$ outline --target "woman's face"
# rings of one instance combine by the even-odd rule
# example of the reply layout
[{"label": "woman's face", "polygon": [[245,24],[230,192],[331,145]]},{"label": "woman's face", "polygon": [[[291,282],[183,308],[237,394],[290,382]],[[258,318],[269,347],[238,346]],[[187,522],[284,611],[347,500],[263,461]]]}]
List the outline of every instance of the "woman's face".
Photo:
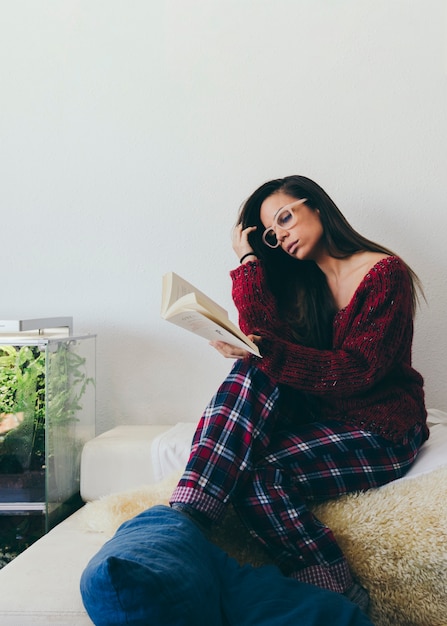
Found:
[{"label": "woman's face", "polygon": [[[300,260],[317,260],[322,251],[321,243],[323,230],[318,210],[313,210],[300,200],[282,192],[278,192],[263,200],[260,211],[260,219],[266,229],[273,228],[281,248],[289,255]],[[276,223],[275,219],[279,211],[285,207],[289,208],[293,215],[291,227],[284,225],[287,229],[279,227]]]}]

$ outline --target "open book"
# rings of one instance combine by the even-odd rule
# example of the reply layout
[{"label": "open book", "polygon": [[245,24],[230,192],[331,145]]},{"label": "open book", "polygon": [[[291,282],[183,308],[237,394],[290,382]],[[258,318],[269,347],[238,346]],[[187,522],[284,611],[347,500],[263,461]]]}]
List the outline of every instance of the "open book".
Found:
[{"label": "open book", "polygon": [[162,281],[162,293],[161,314],[162,318],[167,320],[211,341],[222,341],[243,349],[257,356],[261,356],[258,347],[234,324],[230,321],[227,311],[199,290],[175,273],[171,272],[164,275]]}]

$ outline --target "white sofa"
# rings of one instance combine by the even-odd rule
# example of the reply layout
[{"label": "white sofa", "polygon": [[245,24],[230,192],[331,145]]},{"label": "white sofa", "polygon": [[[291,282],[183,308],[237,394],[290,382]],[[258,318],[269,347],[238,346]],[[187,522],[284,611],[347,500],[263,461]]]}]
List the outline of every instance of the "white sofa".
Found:
[{"label": "white sofa", "polygon": [[[58,626],[70,625],[83,626],[92,624],[83,606],[79,590],[79,583],[82,572],[90,558],[96,553],[107,538],[104,534],[87,532],[81,523],[82,509],[66,519],[0,570],[0,626],[34,626],[54,624]],[[163,477],[160,467],[160,458],[157,453],[166,438],[174,444],[165,458],[170,460],[173,470],[181,468],[184,464],[194,429],[194,423],[175,426],[170,425],[132,426],[119,426],[89,441],[84,447],[81,463],[81,494],[84,501],[91,501],[106,495],[157,481]],[[171,432],[181,436],[171,437]]]},{"label": "white sofa", "polygon": [[[82,626],[92,624],[84,609],[79,590],[79,580],[84,567],[108,537],[101,533],[87,532],[81,523],[82,508],[60,524],[39,540],[0,571],[0,625],[5,626],[73,625]],[[81,469],[81,495],[85,501],[93,501],[103,496],[156,482],[183,467],[186,461],[195,425],[191,423],[181,423],[174,426],[119,426],[97,437],[85,445],[82,456]],[[431,422],[444,422],[442,428],[434,427],[436,434],[425,446],[411,471],[412,475],[427,472],[446,463],[445,452],[447,445],[447,415],[437,411],[430,411]]]}]

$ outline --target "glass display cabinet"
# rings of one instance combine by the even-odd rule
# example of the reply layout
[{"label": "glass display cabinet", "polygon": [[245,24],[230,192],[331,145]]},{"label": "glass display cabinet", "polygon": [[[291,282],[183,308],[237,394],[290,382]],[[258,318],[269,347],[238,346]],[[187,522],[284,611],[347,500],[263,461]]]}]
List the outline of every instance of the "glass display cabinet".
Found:
[{"label": "glass display cabinet", "polygon": [[73,336],[72,318],[49,318],[40,320],[0,320],[0,521],[3,516],[25,516],[37,518],[38,534],[43,534],[82,505],[79,494],[80,476],[80,457],[84,443],[95,436],[95,391],[96,335]]}]

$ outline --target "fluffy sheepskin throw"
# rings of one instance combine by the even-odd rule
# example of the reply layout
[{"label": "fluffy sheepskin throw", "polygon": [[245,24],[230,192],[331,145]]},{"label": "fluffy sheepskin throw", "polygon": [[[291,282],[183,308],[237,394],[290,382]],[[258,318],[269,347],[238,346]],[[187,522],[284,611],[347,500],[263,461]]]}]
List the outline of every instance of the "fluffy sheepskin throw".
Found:
[{"label": "fluffy sheepskin throw", "polygon": [[[353,573],[370,593],[370,618],[376,626],[447,626],[447,466],[411,479],[396,481],[378,489],[349,495],[312,507],[314,514],[332,529],[351,566]],[[155,504],[166,504],[180,476],[175,475],[158,484],[108,496],[86,505],[83,510],[83,525],[85,530],[103,532],[111,536],[121,523]],[[264,552],[250,537],[230,507],[224,519],[213,531],[212,540],[240,562],[258,565],[269,562]]]}]

